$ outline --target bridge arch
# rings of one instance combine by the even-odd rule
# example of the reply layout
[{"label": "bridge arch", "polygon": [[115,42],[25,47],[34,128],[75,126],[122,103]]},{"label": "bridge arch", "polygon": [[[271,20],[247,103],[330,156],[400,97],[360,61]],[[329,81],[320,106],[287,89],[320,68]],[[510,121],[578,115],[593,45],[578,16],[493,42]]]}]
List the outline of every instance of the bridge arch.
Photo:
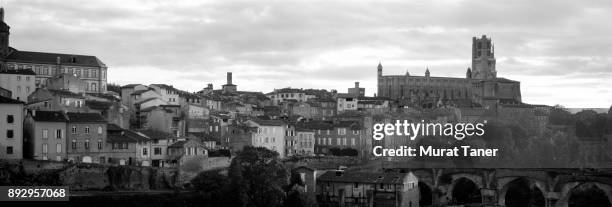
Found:
[{"label": "bridge arch", "polygon": [[612,186],[608,184],[603,183],[594,181],[589,181],[585,182],[569,182],[564,184],[561,188],[560,197],[556,204],[557,207],[570,207],[570,197],[572,196],[572,192],[580,187],[586,186],[593,187],[602,191],[605,195],[608,201],[607,205],[603,204],[602,206],[611,206],[612,202]]},{"label": "bridge arch", "polygon": [[434,194],[434,188],[428,184],[424,182],[419,181],[418,183],[419,193],[419,206],[425,206],[423,207],[430,206],[433,204]]},{"label": "bridge arch", "polygon": [[[498,205],[503,206],[508,206],[510,201],[506,200],[507,196],[516,196],[515,193],[522,193],[526,191],[530,194],[527,195],[527,204],[533,204],[530,202],[534,202],[538,205],[535,206],[545,206],[546,204],[545,195],[546,191],[545,182],[536,179],[525,177],[505,177],[503,178],[499,178],[497,182],[498,194]],[[514,206],[525,206],[525,203],[517,205],[516,202]]]},{"label": "bridge arch", "polygon": [[482,203],[482,197],[481,190],[483,187],[482,177],[477,175],[460,173],[452,175],[452,182],[447,192],[447,200],[449,200],[450,204],[457,205],[475,203]]}]

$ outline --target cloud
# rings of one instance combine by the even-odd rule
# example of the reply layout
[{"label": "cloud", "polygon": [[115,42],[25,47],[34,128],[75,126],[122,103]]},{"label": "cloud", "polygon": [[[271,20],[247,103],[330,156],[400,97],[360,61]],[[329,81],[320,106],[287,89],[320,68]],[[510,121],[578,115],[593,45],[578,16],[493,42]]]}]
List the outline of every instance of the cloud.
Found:
[{"label": "cloud", "polygon": [[73,0],[51,1],[46,0],[18,1],[5,2],[5,20],[11,27],[11,46],[23,50],[95,55],[109,65],[109,81],[123,84],[132,83],[167,82],[187,91],[199,90],[210,82],[217,86],[224,84],[226,71],[234,72],[235,80],[241,90],[268,91],[282,87],[337,89],[342,92],[359,80],[371,96],[375,91],[376,65],[382,60],[385,74],[403,74],[407,71],[414,75],[422,75],[427,66],[435,76],[463,77],[470,64],[471,37],[485,34],[493,39],[496,50],[498,75],[522,81],[523,100],[530,103],[560,103],[569,107],[608,107],[611,100],[598,97],[612,97],[609,80],[612,75],[612,35],[612,28],[606,26],[612,17],[612,2],[603,0],[584,2],[564,0],[534,1],[479,1],[465,0],[425,1],[293,1],[155,1],[151,0],[127,1],[112,0],[107,2]]}]

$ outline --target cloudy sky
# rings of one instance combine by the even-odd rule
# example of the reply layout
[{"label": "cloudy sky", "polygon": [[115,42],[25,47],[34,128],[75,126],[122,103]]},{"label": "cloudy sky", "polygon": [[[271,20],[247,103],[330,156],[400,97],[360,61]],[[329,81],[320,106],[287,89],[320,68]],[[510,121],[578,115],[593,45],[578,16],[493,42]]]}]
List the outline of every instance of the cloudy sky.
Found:
[{"label": "cloudy sky", "polygon": [[498,76],[521,81],[523,101],[528,103],[547,104],[560,104],[570,107],[609,107],[612,101],[612,1],[607,0],[586,2],[571,0],[538,1],[524,0],[502,1],[476,1],[460,0],[438,1],[288,1],[137,1],[13,0],[1,2],[5,9],[5,20],[11,27],[11,47],[21,50],[95,55],[109,66],[109,82],[121,84],[138,83],[166,83],[187,91],[196,91],[213,82],[215,89],[225,84],[225,72],[234,72],[234,82],[240,90],[269,92],[281,87],[336,89],[343,93],[358,80],[370,96],[375,92],[376,66],[380,60],[384,67],[384,74],[403,74],[407,71],[414,75],[422,75],[428,66],[433,76],[463,77],[470,62],[472,37],[484,35],[492,37],[496,51]]}]

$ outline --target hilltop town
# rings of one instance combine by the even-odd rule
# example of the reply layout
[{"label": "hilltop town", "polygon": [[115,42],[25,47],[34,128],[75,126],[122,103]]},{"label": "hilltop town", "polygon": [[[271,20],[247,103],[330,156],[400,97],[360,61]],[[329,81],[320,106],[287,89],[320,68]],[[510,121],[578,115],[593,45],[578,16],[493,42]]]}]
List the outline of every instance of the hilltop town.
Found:
[{"label": "hilltop town", "polygon": [[[372,68],[372,77],[377,79],[376,95],[368,96],[358,80],[347,84],[346,92],[327,89],[282,88],[271,91],[250,91],[247,83],[233,82],[233,72],[227,72],[226,83],[209,83],[197,92],[189,92],[175,87],[170,83],[113,85],[108,79],[109,67],[97,56],[29,51],[22,51],[9,45],[10,26],[3,19],[4,10],[0,10],[0,135],[0,159],[17,161],[41,163],[45,166],[69,164],[83,164],[99,166],[127,166],[159,169],[164,172],[175,172],[179,175],[176,182],[187,183],[200,172],[212,169],[227,169],[232,159],[247,147],[260,147],[275,152],[278,158],[303,176],[309,176],[311,189],[325,189],[317,193],[320,203],[337,203],[339,198],[329,186],[359,186],[368,184],[401,185],[401,187],[378,190],[394,196],[408,192],[403,199],[386,199],[393,204],[419,203],[419,198],[408,200],[415,188],[422,188],[418,173],[404,172],[418,162],[420,167],[431,167],[437,162],[445,164],[448,160],[420,160],[416,158],[378,158],[371,153],[375,146],[393,148],[399,146],[415,146],[425,143],[442,144],[446,140],[425,140],[418,136],[416,141],[404,136],[392,136],[380,141],[372,139],[372,124],[401,120],[425,120],[438,123],[477,122],[489,120],[492,126],[510,126],[522,133],[512,133],[496,128],[487,131],[499,133],[499,139],[483,139],[507,146],[504,138],[529,140],[530,147],[539,146],[541,141],[533,137],[575,137],[576,133],[583,134],[582,139],[562,146],[580,148],[582,158],[554,157],[555,161],[533,159],[527,166],[539,166],[543,163],[568,165],[580,163],[587,167],[609,162],[610,154],[606,149],[609,145],[610,131],[592,132],[590,126],[599,126],[597,121],[581,123],[577,126],[567,118],[560,107],[525,103],[521,95],[520,81],[499,77],[496,67],[495,51],[491,38],[484,35],[472,38],[472,64],[465,69],[466,77],[450,77],[436,76],[427,68],[422,76],[413,74],[384,75],[382,62]],[[507,156],[494,161],[484,160],[474,161],[490,167],[521,156],[530,157],[526,149],[511,145],[521,151],[505,152]],[[354,196],[355,203],[366,204],[374,194],[364,191]],[[355,167],[365,170],[351,174],[341,169]],[[494,191],[481,182],[476,182],[484,192]],[[605,116],[600,114],[583,114],[589,117]],[[317,186],[315,179],[329,187]],[[314,171],[327,171],[317,175]]]}]

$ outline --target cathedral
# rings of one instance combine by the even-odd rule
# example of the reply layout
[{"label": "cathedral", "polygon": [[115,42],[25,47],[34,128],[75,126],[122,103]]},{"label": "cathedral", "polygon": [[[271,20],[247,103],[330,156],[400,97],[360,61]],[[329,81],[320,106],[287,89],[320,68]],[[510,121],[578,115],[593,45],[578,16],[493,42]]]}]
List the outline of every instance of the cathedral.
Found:
[{"label": "cathedral", "polygon": [[490,106],[498,104],[518,104],[522,103],[521,99],[520,82],[503,78],[497,76],[495,53],[491,39],[484,35],[481,38],[473,37],[472,42],[472,66],[468,67],[464,78],[452,77],[440,77],[432,76],[428,68],[423,76],[418,76],[410,75],[408,72],[404,75],[383,75],[383,67],[380,62],[377,68],[377,94],[381,97],[386,97],[397,101],[400,105],[405,106],[431,108],[443,105],[453,105],[461,107],[471,107]]}]

